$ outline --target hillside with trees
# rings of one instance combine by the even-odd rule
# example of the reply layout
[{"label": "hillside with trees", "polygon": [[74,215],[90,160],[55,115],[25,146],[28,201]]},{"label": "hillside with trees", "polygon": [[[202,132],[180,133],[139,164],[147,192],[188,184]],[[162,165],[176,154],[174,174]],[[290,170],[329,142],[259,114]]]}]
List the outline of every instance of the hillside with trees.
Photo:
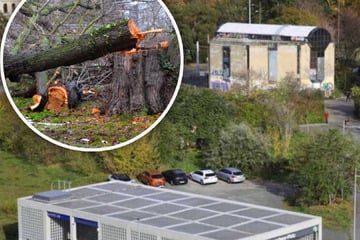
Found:
[{"label": "hillside with trees", "polygon": [[[258,23],[306,25],[324,27],[332,34],[332,38],[335,44],[336,54],[336,85],[341,90],[348,90],[355,82],[359,84],[359,76],[354,75],[353,68],[359,65],[360,57],[360,32],[358,31],[360,22],[360,1],[356,0],[343,0],[339,1],[333,0],[271,0],[269,1],[251,0],[251,23]],[[217,29],[221,24],[228,22],[237,22],[248,23],[249,19],[249,0],[164,0],[171,11],[179,27],[183,40],[185,57],[187,62],[195,62],[196,49],[195,45],[198,40],[200,42],[201,61],[206,62],[208,50],[208,40],[214,36]]]}]

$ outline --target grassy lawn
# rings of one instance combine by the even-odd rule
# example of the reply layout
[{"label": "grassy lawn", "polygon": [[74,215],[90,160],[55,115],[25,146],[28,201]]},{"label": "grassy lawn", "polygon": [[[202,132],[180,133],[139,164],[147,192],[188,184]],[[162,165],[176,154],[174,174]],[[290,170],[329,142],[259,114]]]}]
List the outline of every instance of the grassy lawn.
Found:
[{"label": "grassy lawn", "polygon": [[0,151],[0,239],[17,239],[17,198],[31,195],[38,192],[51,190],[51,184],[53,181],[62,180],[71,181],[71,187],[79,186],[92,183],[104,181],[107,176],[101,173],[91,176],[82,176],[78,174],[56,166],[45,167],[32,165],[27,163],[23,160],[15,157],[7,152]]},{"label": "grassy lawn", "polygon": [[292,207],[288,207],[289,210],[309,214],[320,216],[322,216],[323,226],[336,231],[348,232],[351,226],[352,222],[352,202],[346,201],[342,201],[341,203],[337,203],[327,206],[312,206],[308,208]]},{"label": "grassy lawn", "polygon": [[187,159],[183,161],[177,161],[175,162],[175,166],[172,167],[182,169],[185,173],[189,173],[200,168],[197,163],[198,159],[200,153],[197,151],[190,150],[188,151],[184,151],[184,159]]}]

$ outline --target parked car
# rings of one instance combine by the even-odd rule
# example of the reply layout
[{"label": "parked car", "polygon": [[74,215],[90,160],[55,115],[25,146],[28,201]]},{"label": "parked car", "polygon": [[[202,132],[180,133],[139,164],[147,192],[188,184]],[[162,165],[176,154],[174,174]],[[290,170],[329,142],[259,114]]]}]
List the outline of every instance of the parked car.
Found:
[{"label": "parked car", "polygon": [[165,180],[169,183],[173,185],[187,184],[188,181],[187,176],[182,170],[178,169],[172,169],[164,171],[163,170],[162,174],[165,178]]},{"label": "parked car", "polygon": [[194,181],[198,182],[203,185],[206,184],[208,184],[217,183],[218,179],[214,171],[213,171],[209,169],[203,169],[205,170],[200,170],[194,171],[189,174],[189,178],[193,180]]},{"label": "parked car", "polygon": [[148,170],[150,171],[145,171],[141,173],[137,176],[137,178],[141,183],[152,186],[159,187],[164,187],[166,182],[164,177],[159,171],[155,170]]},{"label": "parked car", "polygon": [[111,175],[109,175],[108,180],[108,181],[112,181],[116,180],[121,181],[130,182],[131,180],[131,179],[127,174],[121,173],[115,173]]},{"label": "parked car", "polygon": [[228,167],[229,168],[224,168],[220,169],[217,173],[217,177],[229,183],[239,183],[245,181],[245,177],[241,170],[240,170],[236,168]]}]

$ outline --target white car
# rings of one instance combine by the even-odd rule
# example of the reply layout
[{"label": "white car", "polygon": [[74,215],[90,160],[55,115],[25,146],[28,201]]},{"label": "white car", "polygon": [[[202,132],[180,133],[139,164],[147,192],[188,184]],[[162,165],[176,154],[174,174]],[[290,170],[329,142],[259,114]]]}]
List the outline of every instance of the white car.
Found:
[{"label": "white car", "polygon": [[192,179],[194,181],[198,182],[203,185],[206,184],[208,184],[217,183],[218,179],[214,171],[213,171],[209,169],[204,169],[206,170],[199,170],[191,172],[190,171],[189,178]]},{"label": "white car", "polygon": [[226,168],[220,169],[217,173],[217,177],[229,183],[238,183],[243,182],[245,181],[245,177],[243,173],[239,169],[229,167],[231,168]]}]

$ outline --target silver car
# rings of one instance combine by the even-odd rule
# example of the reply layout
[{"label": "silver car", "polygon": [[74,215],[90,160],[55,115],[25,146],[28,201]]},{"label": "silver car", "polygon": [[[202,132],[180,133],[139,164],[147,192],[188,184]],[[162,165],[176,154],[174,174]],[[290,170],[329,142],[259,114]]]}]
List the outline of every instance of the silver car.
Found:
[{"label": "silver car", "polygon": [[220,169],[217,173],[217,177],[229,183],[239,183],[245,181],[245,177],[241,170],[240,170],[236,168],[228,167],[230,168],[224,168]]}]

